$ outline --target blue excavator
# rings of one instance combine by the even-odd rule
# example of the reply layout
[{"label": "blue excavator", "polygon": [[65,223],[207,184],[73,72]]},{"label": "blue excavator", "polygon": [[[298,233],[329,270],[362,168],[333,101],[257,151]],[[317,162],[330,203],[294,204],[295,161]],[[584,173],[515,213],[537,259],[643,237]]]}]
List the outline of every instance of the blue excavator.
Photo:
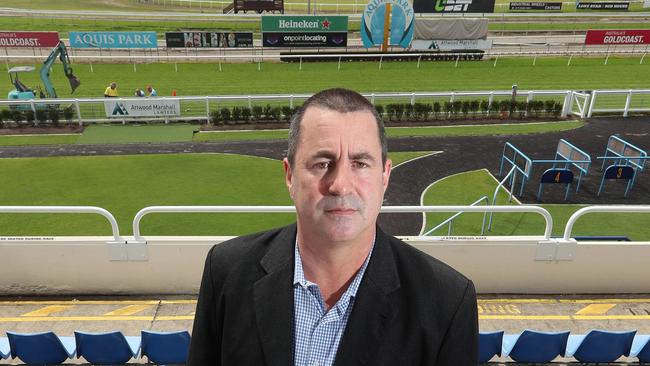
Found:
[{"label": "blue excavator", "polygon": [[[38,88],[39,98],[57,98],[58,96],[55,89],[50,80],[50,69],[58,57],[63,65],[65,75],[68,79],[73,93],[80,84],[79,80],[73,73],[70,63],[66,47],[64,43],[60,41],[58,45],[53,49],[39,70],[40,76],[44,89]],[[25,100],[36,99],[36,91],[23,84],[19,79],[19,74],[25,72],[30,72],[36,69],[31,66],[19,66],[9,69],[10,79],[15,88],[8,93],[8,99],[14,99]],[[14,109],[30,109],[31,107],[27,104],[15,105]]]}]

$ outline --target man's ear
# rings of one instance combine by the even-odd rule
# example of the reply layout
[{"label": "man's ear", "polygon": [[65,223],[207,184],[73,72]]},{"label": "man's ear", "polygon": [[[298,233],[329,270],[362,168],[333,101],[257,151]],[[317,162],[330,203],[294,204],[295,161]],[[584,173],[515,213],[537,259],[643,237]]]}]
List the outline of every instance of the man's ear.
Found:
[{"label": "man's ear", "polygon": [[383,188],[384,194],[386,190],[388,185],[392,167],[392,161],[389,159],[387,159],[383,169],[382,178],[382,179]]},{"label": "man's ear", "polygon": [[288,158],[284,158],[283,160],[283,164],[285,175],[285,183],[288,189],[291,198],[293,199],[292,186],[292,171],[291,166],[288,160]]}]

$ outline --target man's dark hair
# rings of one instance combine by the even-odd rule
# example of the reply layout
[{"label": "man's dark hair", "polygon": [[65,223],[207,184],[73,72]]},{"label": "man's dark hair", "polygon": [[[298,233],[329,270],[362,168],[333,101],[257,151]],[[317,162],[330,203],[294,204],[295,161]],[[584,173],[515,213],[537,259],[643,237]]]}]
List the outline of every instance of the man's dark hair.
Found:
[{"label": "man's dark hair", "polygon": [[367,99],[357,92],[348,89],[338,88],[333,88],[321,91],[315,94],[305,101],[305,102],[292,117],[289,130],[287,157],[290,165],[294,165],[295,154],[297,150],[300,133],[300,125],[306,111],[311,107],[318,107],[342,113],[362,111],[367,111],[373,114],[377,123],[378,131],[378,137],[380,141],[382,152],[382,163],[385,163],[387,159],[387,140],[383,120],[375,108]]}]

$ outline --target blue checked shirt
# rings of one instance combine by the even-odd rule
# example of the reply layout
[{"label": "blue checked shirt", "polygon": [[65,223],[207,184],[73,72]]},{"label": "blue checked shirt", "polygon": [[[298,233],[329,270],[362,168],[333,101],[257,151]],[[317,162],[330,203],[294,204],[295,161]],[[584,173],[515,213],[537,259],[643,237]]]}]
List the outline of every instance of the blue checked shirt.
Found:
[{"label": "blue checked shirt", "polygon": [[340,341],[343,334],[353,307],[354,300],[365,271],[374,246],[374,243],[365,261],[348,288],[333,307],[326,311],[325,303],[317,284],[309,282],[305,278],[300,254],[296,242],[295,249],[294,278],[293,284],[294,288],[294,320],[295,331],[294,356],[295,366],[331,366],[334,362]]}]

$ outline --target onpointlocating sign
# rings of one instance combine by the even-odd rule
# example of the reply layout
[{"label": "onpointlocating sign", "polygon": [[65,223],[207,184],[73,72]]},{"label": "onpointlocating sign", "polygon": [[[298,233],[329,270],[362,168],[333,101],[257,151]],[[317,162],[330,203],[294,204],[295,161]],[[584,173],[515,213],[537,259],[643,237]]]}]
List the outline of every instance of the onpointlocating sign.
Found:
[{"label": "onpointlocating sign", "polygon": [[58,32],[0,32],[0,47],[5,47],[9,48],[16,47],[56,47],[60,41]]},{"label": "onpointlocating sign", "polygon": [[156,32],[70,32],[69,36],[70,46],[76,48],[157,48]]},{"label": "onpointlocating sign", "polygon": [[387,4],[391,4],[389,21],[390,27],[390,37],[388,43],[390,45],[397,45],[405,48],[408,47],[412,39],[415,26],[415,20],[413,8],[407,0],[371,0],[365,7],[361,21],[361,38],[363,43],[363,47],[367,48],[384,43],[384,29],[386,26],[386,14]]},{"label": "onpointlocating sign", "polygon": [[181,47],[227,47],[232,48],[253,47],[253,32],[168,32],[165,34],[166,42],[166,47],[174,48]]},{"label": "onpointlocating sign", "polygon": [[115,118],[136,117],[153,117],[176,116],[180,116],[180,103],[179,99],[155,99],[143,98],[141,99],[131,99],[127,100],[107,99],[104,102],[105,112],[107,117]]},{"label": "onpointlocating sign", "polygon": [[348,16],[262,16],[262,43],[263,47],[347,47]]},{"label": "onpointlocating sign", "polygon": [[588,30],[585,40],[585,45],[646,45],[650,44],[650,30]]},{"label": "onpointlocating sign", "polygon": [[263,46],[270,47],[345,47],[347,44],[347,32],[321,33],[274,33],[265,32],[263,35]]},{"label": "onpointlocating sign", "polygon": [[580,2],[576,4],[576,9],[581,9],[602,10],[629,10],[629,2]]},{"label": "onpointlocating sign", "polygon": [[470,50],[489,50],[492,46],[492,40],[477,39],[475,40],[413,40],[411,46],[412,49],[419,50],[434,50],[447,51]]},{"label": "onpointlocating sign", "polygon": [[494,13],[495,0],[413,0],[413,8],[416,13]]},{"label": "onpointlocating sign", "polygon": [[561,10],[562,8],[562,2],[509,2],[509,8],[511,11],[534,10],[544,11],[548,11]]}]

